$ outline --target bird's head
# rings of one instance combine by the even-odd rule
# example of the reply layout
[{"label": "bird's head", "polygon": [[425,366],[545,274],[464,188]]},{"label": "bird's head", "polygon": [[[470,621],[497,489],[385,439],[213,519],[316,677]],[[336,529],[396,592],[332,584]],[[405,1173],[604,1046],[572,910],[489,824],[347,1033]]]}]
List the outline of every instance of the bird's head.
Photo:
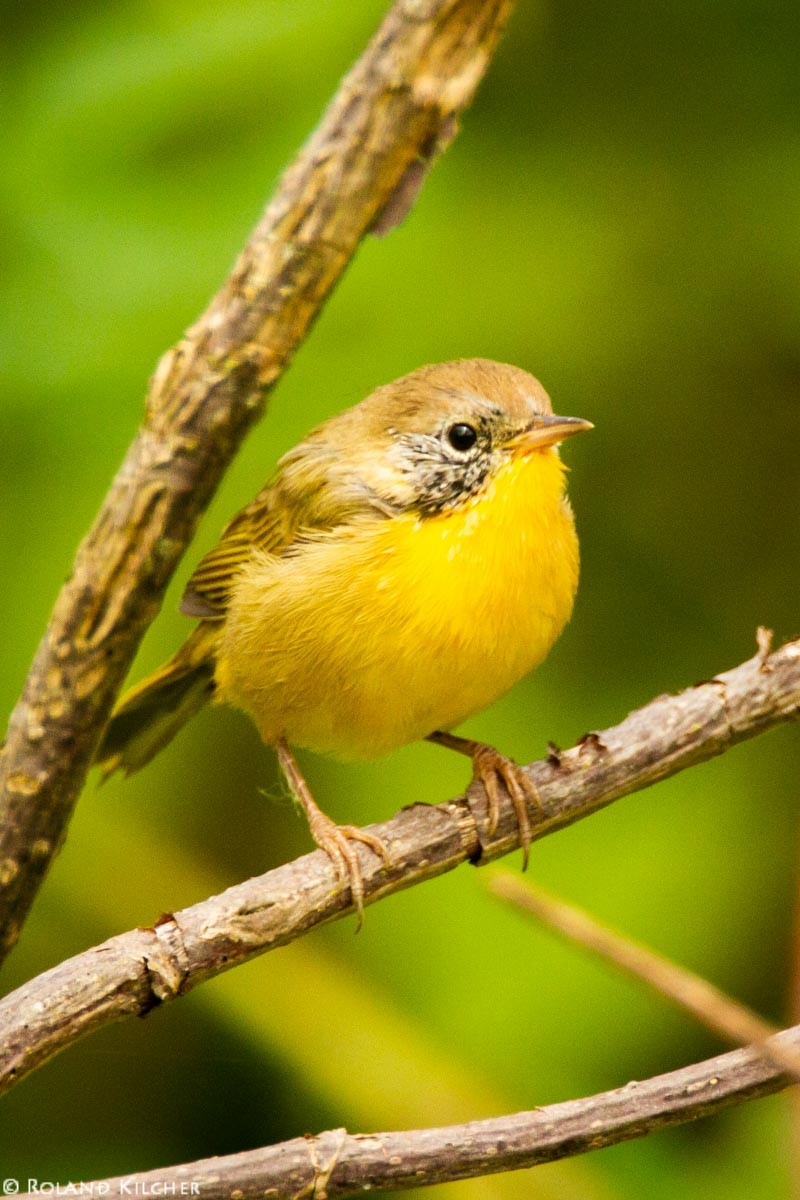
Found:
[{"label": "bird's head", "polygon": [[520,368],[483,359],[471,359],[426,366],[378,389],[360,403],[323,427],[328,440],[338,444],[342,463],[391,511],[416,511],[424,517],[450,511],[480,494],[505,463],[517,457],[541,454],[553,455],[559,441],[593,427],[584,419],[554,416],[548,395],[536,379]]}]

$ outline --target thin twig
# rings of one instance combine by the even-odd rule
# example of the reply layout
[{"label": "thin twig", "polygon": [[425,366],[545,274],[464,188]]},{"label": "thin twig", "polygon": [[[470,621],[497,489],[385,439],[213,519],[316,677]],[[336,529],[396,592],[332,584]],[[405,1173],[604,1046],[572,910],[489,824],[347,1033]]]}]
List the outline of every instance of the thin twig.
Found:
[{"label": "thin twig", "polygon": [[[260,953],[296,939],[312,928],[351,911],[349,891],[338,877],[327,854],[320,850],[163,919],[156,927],[124,933],[44,973],[0,1002],[0,1093],[81,1036],[111,1021],[145,1013],[157,1004],[176,998],[202,981]],[[673,696],[661,696],[613,728],[584,737],[573,749],[527,767],[542,805],[529,813],[534,840],[557,830],[623,796],[716,755],[743,740],[796,716],[800,708],[800,640],[786,644],[764,661],[760,655],[710,681]],[[506,795],[494,836],[489,833],[485,792],[476,784],[465,797],[433,807],[415,804],[384,824],[369,827],[386,843],[395,865],[389,868],[367,850],[359,848],[367,903],[451,869],[465,861],[489,861],[514,849],[520,842],[513,805]]]},{"label": "thin twig", "polygon": [[[110,1196],[198,1195],[204,1200],[263,1200],[296,1200],[300,1197],[344,1197],[428,1186],[536,1166],[625,1141],[717,1113],[727,1107],[776,1092],[790,1082],[756,1050],[735,1051],[651,1079],[585,1098],[491,1119],[432,1129],[350,1135],[343,1128],[253,1151],[87,1184],[84,1194]],[[781,1044],[800,1053],[800,1026],[779,1034]]]},{"label": "thin twig", "polygon": [[12,946],[52,858],[59,846],[112,704],[144,632],[155,615],[169,579],[221,477],[244,436],[263,410],[265,397],[283,371],[365,235],[377,222],[383,232],[407,211],[425,168],[454,136],[458,115],[468,105],[488,64],[511,5],[511,0],[397,0],[360,60],[344,80],[316,133],[297,156],[221,291],[179,344],[162,357],[150,386],[144,422],[78,555],[38,650],[0,756],[0,959]]},{"label": "thin twig", "polygon": [[552,929],[633,975],[694,1016],[711,1030],[736,1046],[753,1045],[778,1067],[800,1082],[800,1052],[784,1043],[771,1041],[779,1030],[746,1006],[728,996],[706,980],[649,948],[611,929],[583,910],[557,898],[535,884],[507,871],[491,874],[485,883],[494,895],[547,925]]}]

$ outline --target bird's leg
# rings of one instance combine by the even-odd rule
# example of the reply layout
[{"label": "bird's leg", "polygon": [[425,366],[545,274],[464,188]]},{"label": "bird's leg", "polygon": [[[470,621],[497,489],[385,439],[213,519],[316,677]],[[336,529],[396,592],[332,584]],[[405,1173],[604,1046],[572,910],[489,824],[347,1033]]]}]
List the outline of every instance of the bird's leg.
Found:
[{"label": "bird's leg", "polygon": [[489,831],[493,836],[497,827],[500,811],[499,780],[503,783],[510,796],[517,820],[523,854],[523,869],[527,869],[531,839],[531,830],[528,809],[529,802],[541,809],[541,801],[534,785],[524,770],[513,760],[489,745],[441,731],[435,731],[426,739],[472,758],[474,780],[479,780],[486,792],[489,810]]},{"label": "bird's leg", "polygon": [[349,883],[353,905],[357,914],[357,928],[362,927],[364,907],[364,887],[360,864],[352,842],[360,842],[368,846],[387,866],[391,864],[391,859],[386,845],[377,837],[355,826],[349,825],[339,826],[318,807],[285,739],[276,740],[275,747],[280,767],[295,798],[304,810],[312,836],[317,845],[329,856],[340,879]]}]

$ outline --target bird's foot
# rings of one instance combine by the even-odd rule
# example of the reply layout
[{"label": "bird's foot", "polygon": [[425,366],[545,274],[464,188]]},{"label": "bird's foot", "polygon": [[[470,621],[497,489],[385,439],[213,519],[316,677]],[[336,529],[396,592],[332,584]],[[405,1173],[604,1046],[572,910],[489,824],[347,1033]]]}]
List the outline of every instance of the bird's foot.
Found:
[{"label": "bird's foot", "polygon": [[311,834],[317,846],[328,855],[340,880],[349,885],[353,904],[357,917],[357,930],[362,927],[364,911],[364,885],[360,862],[353,843],[365,844],[390,867],[392,859],[385,843],[375,835],[353,825],[338,825],[318,807],[287,743],[282,740],[275,745],[281,767],[293,794],[305,812]]},{"label": "bird's foot", "polygon": [[473,777],[483,784],[487,795],[489,811],[489,829],[492,836],[496,832],[500,813],[500,799],[499,782],[504,785],[511,799],[518,825],[523,856],[523,870],[527,868],[532,837],[529,814],[529,803],[541,809],[541,802],[535,787],[525,771],[512,759],[489,745],[478,743],[472,756],[473,768]]},{"label": "bird's foot", "polygon": [[512,802],[517,822],[523,854],[523,870],[527,868],[532,837],[529,813],[529,804],[541,809],[541,801],[534,785],[523,768],[512,759],[490,745],[438,731],[429,736],[429,740],[457,751],[470,757],[473,765],[473,780],[482,783],[487,797],[490,835],[495,834],[499,820],[501,803],[500,784],[504,786]]},{"label": "bird's foot", "polygon": [[387,847],[381,839],[356,826],[350,825],[338,825],[315,805],[313,814],[306,809],[311,834],[318,847],[324,851],[331,860],[339,878],[350,886],[352,900],[357,916],[357,930],[362,927],[364,911],[364,885],[360,862],[353,843],[357,842],[367,846],[381,859],[387,867],[391,865],[391,858]]}]

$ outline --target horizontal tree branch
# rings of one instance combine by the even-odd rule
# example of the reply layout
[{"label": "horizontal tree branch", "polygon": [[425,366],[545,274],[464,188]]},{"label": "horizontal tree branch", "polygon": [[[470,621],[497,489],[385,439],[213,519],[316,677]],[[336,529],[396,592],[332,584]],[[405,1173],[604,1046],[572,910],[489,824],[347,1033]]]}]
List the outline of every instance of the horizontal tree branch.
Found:
[{"label": "horizontal tree branch", "polygon": [[367,232],[376,225],[381,233],[404,216],[431,160],[454,136],[458,114],[467,106],[490,60],[512,0],[397,0],[361,58],[343,82],[318,129],[280,181],[278,190],[225,284],[200,319],[162,359],[150,384],[145,418],[91,530],[83,542],[36,655],[0,755],[0,959],[12,947],[49,864],[58,849],[114,699],[145,630],[157,612],[167,584],[203,512],[242,439],[263,410],[265,396],[278,379]]},{"label": "horizontal tree branch", "polygon": [[[0,1002],[0,1093],[83,1035],[111,1021],[144,1013],[242,961],[294,940],[312,928],[351,911],[349,890],[339,879],[327,854],[317,851],[163,919],[153,929],[138,929],[118,936],[63,963],[26,984]],[[542,804],[529,813],[534,839],[547,835],[621,797],[722,752],[741,741],[796,716],[800,710],[800,643],[797,639],[769,656],[763,652],[736,668],[674,696],[660,696],[613,728],[586,735],[574,748],[527,767]],[[359,848],[367,903],[442,873],[466,861],[490,861],[520,844],[513,806],[506,795],[494,836],[488,830],[486,798],[480,785],[473,785],[465,796],[436,806],[412,805],[384,824],[369,826],[388,846],[394,865],[387,867],[369,851]]]},{"label": "horizontal tree branch", "polygon": [[[264,1200],[296,1200],[300,1197],[343,1197],[422,1187],[531,1167],[594,1150],[720,1112],[726,1107],[773,1093],[791,1081],[754,1049],[734,1051],[669,1073],[586,1098],[501,1117],[445,1127],[408,1131],[349,1135],[344,1128],[295,1139],[272,1147],[102,1181],[92,1184],[92,1195],[199,1195],[204,1200]],[[800,1052],[800,1026],[779,1034],[775,1041],[796,1053]]]}]

